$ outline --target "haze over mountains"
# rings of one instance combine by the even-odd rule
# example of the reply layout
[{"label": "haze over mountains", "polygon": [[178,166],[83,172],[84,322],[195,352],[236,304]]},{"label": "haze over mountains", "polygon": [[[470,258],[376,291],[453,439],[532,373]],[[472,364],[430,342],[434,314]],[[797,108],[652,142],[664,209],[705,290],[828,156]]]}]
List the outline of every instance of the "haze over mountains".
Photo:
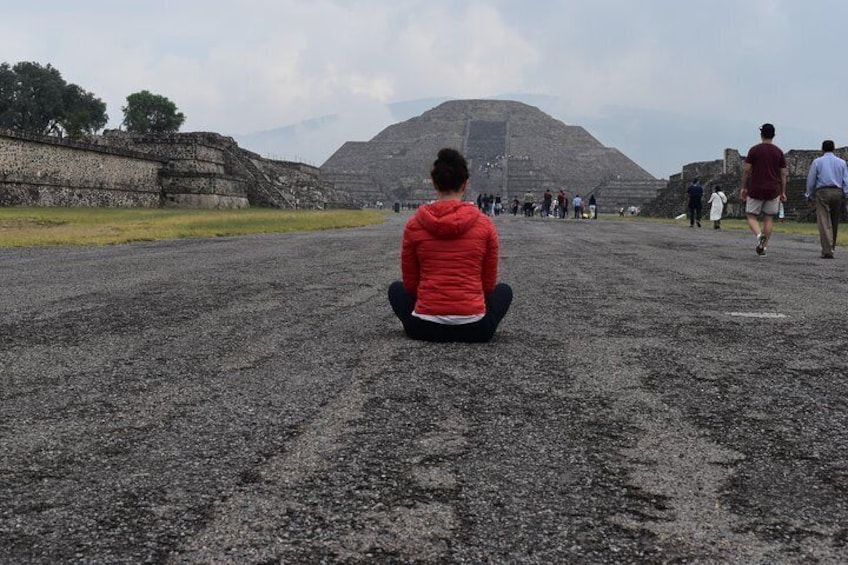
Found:
[{"label": "haze over mountains", "polygon": [[[492,100],[513,100],[534,106],[566,124],[581,126],[606,146],[617,148],[657,178],[665,178],[680,172],[683,165],[698,161],[707,161],[721,158],[723,149],[729,147],[738,149],[744,154],[750,146],[757,142],[757,123],[716,120],[710,117],[685,116],[633,107],[607,107],[592,115],[579,115],[570,110],[562,97],[518,93],[493,96]],[[368,141],[389,125],[415,117],[452,98],[443,97],[411,100],[340,112],[269,130],[233,136],[242,147],[271,158],[298,161],[320,166],[346,141]],[[776,142],[783,150],[817,148],[821,142],[817,133],[778,124]]]}]

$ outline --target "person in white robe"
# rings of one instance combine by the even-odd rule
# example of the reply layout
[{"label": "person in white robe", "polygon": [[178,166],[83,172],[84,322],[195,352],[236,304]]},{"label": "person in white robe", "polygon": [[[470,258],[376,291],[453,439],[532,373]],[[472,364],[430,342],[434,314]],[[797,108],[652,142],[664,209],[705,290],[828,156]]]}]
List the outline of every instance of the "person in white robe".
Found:
[{"label": "person in white robe", "polygon": [[720,224],[724,209],[724,205],[727,203],[727,197],[721,189],[720,185],[715,185],[713,188],[713,192],[708,201],[711,206],[709,219],[714,223],[714,229],[721,229]]}]

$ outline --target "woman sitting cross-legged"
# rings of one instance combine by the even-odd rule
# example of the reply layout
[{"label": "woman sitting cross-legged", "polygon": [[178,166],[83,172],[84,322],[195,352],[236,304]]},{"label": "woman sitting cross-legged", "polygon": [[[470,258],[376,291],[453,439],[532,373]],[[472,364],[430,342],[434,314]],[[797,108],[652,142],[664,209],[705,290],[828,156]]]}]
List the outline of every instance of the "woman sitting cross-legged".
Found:
[{"label": "woman sitting cross-legged", "polygon": [[500,322],[506,314],[512,301],[512,289],[506,284],[497,284],[499,241],[493,222],[472,203],[463,201],[469,176],[466,160],[457,150],[447,148],[440,150],[430,174],[437,194],[435,202],[421,207],[405,226],[401,252],[402,281],[393,282],[388,291],[390,304],[409,338],[426,341],[487,342],[492,338]]}]

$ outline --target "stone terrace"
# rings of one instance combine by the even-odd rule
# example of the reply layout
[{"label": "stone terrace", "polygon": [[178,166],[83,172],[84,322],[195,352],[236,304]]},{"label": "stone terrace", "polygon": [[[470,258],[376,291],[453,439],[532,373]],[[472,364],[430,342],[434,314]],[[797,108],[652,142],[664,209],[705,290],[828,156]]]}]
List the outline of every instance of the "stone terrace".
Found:
[{"label": "stone terrace", "polygon": [[319,169],[303,164],[265,159],[239,147],[233,139],[209,132],[140,135],[117,131],[108,131],[87,143],[10,131],[0,131],[0,206],[193,207],[208,208],[241,208],[249,205],[288,208],[349,207],[349,195],[334,190],[322,181]]}]

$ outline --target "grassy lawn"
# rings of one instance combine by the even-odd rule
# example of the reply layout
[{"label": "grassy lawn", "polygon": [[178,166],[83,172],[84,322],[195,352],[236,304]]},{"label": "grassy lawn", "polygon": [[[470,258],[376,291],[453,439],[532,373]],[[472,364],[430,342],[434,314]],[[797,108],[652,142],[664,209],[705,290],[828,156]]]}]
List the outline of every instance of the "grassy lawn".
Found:
[{"label": "grassy lawn", "polygon": [[[817,242],[819,237],[817,224],[808,222],[798,222],[794,220],[787,220],[783,223],[775,219],[774,230],[774,235],[802,235],[815,237]],[[672,218],[653,218],[637,216],[626,216],[622,218],[617,216],[610,215],[607,217],[620,220],[667,224],[688,227],[688,219],[676,220]],[[722,229],[739,230],[748,231],[748,226],[746,221],[742,219],[722,219],[721,224]],[[841,228],[836,241],[839,246],[848,246],[848,235]],[[709,220],[702,220],[702,230],[710,230],[714,227]]]},{"label": "grassy lawn", "polygon": [[0,208],[0,247],[23,247],[53,245],[102,245],[168,239],[231,236],[262,233],[280,233],[356,227],[383,222],[384,214],[374,211],[344,210],[316,211],[297,211],[257,208],[241,210],[226,210],[75,208],[12,208]]}]

